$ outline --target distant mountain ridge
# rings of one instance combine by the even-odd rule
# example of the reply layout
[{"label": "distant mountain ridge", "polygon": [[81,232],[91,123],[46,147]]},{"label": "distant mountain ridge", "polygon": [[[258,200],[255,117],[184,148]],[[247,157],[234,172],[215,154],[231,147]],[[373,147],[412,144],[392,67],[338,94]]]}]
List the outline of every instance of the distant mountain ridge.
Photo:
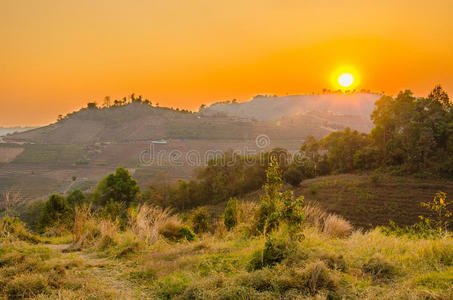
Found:
[{"label": "distant mountain ridge", "polygon": [[274,139],[303,139],[309,135],[321,137],[337,130],[342,130],[347,126],[362,132],[370,132],[372,125],[369,116],[379,95],[371,94],[363,94],[341,95],[334,94],[330,95],[313,95],[274,97],[259,96],[248,102],[240,103],[217,103],[203,109],[198,113],[153,106],[142,102],[137,102],[105,108],[83,108],[50,125],[4,137],[4,141],[49,144],[90,144],[98,142],[129,142],[159,139],[254,139],[257,135],[265,134]]},{"label": "distant mountain ridge", "polygon": [[352,115],[363,116],[369,119],[370,115],[374,109],[374,104],[382,95],[367,93],[355,93],[353,94],[334,94],[312,95],[295,95],[278,97],[274,96],[255,96],[252,100],[240,103],[234,102],[222,102],[213,104],[203,110],[205,114],[211,115],[219,113],[225,113],[226,115],[250,118],[254,118],[258,120],[271,120],[278,119],[283,117],[301,114],[306,114],[313,111],[324,112],[329,112],[339,115]]}]

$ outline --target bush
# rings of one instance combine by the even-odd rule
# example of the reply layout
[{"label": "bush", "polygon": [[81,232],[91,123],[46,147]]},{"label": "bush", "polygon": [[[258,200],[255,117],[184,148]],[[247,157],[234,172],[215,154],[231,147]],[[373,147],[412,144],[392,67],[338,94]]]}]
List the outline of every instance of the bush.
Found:
[{"label": "bush", "polygon": [[194,211],[191,218],[192,222],[193,229],[197,234],[209,231],[210,214],[209,214],[208,210],[204,207],[200,207]]},{"label": "bush", "polygon": [[170,221],[166,223],[159,229],[159,234],[172,241],[178,241],[182,240],[193,241],[195,240],[195,235],[191,229],[186,226],[180,224],[180,222],[172,221]]},{"label": "bush", "polygon": [[303,179],[303,173],[295,166],[290,166],[283,175],[284,180],[290,184],[294,187],[300,186],[299,185]]},{"label": "bush", "polygon": [[267,266],[273,266],[280,262],[291,254],[295,249],[294,245],[286,239],[279,239],[268,237],[263,250],[258,250],[253,253],[248,268],[250,270],[257,270]]},{"label": "bush", "polygon": [[71,228],[73,213],[66,200],[64,197],[57,194],[52,194],[49,198],[45,205],[40,217],[38,221],[39,227],[41,231],[45,231],[48,227],[56,226],[60,226],[65,229],[69,229]]},{"label": "bush", "polygon": [[74,190],[72,193],[67,196],[67,202],[70,207],[73,208],[76,206],[80,206],[81,205],[86,201],[86,197],[85,196],[81,190]]},{"label": "bush", "polygon": [[234,227],[239,224],[241,215],[241,207],[239,201],[235,198],[230,198],[227,203],[224,213],[224,223],[228,231],[232,229]]},{"label": "bush", "polygon": [[128,208],[132,203],[136,203],[139,192],[140,194],[140,189],[136,180],[134,180],[126,169],[119,167],[121,168],[117,168],[115,173],[109,175],[99,182],[93,195],[96,203],[102,206],[106,205],[110,201],[117,203],[124,203]]}]

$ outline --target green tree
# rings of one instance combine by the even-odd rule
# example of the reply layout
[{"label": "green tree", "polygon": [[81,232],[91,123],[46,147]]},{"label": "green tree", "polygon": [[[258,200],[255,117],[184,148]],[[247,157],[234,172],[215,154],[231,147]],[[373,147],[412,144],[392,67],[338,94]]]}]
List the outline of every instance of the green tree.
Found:
[{"label": "green tree", "polygon": [[128,207],[132,204],[136,204],[140,190],[140,189],[136,180],[132,178],[128,171],[122,167],[119,167],[114,174],[110,174],[102,180],[99,183],[94,193],[94,200],[98,205],[105,206],[109,201],[113,201],[119,203],[124,203]]},{"label": "green tree", "polygon": [[194,211],[191,218],[193,226],[193,230],[194,230],[196,234],[206,232],[209,230],[210,216],[210,215],[208,211],[205,207],[200,207]]},{"label": "green tree", "polygon": [[68,204],[71,208],[82,205],[86,200],[86,197],[81,190],[77,189],[78,190],[75,190],[68,195],[66,199]]},{"label": "green tree", "polygon": [[227,203],[224,212],[224,223],[228,231],[229,230],[230,230],[239,224],[241,216],[241,207],[239,202],[237,198],[230,198]]},{"label": "green tree", "polygon": [[271,231],[277,228],[280,224],[284,223],[288,226],[291,239],[295,236],[304,219],[303,206],[303,196],[295,199],[292,191],[281,192],[282,188],[282,176],[276,158],[272,157],[266,173],[266,183],[264,186],[264,194],[260,199],[260,204],[256,216],[256,228],[267,235]]},{"label": "green tree", "polygon": [[73,213],[66,200],[63,196],[56,194],[52,194],[49,198],[45,203],[44,208],[38,221],[39,227],[42,231],[49,227],[56,225],[60,225],[69,230],[72,222]]}]

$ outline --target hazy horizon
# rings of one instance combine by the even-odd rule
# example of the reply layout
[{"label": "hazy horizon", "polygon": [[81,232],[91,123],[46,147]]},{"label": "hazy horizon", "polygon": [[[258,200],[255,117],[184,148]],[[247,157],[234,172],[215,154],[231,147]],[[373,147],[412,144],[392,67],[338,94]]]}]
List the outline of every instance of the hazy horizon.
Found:
[{"label": "hazy horizon", "polygon": [[445,0],[431,1],[428,6],[422,1],[377,1],[277,1],[272,0],[232,1],[140,1],[131,5],[129,1],[118,0],[106,1],[44,1],[4,0],[0,3],[0,39],[2,46],[0,77],[0,126],[35,126],[54,122],[58,115],[73,111],[92,101],[102,102],[103,97],[120,98],[135,92],[165,106],[196,110],[200,105],[230,99],[247,100],[256,94],[305,94],[325,88],[334,89],[338,87],[332,76],[339,70],[354,70],[356,87],[393,94],[408,88],[417,95],[424,96],[437,84],[441,84],[448,92],[453,93],[453,22],[453,2]]}]

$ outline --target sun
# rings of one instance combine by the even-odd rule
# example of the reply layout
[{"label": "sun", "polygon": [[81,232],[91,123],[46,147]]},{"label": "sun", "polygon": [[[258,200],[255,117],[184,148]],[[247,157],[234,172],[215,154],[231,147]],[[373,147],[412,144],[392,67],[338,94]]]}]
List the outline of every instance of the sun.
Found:
[{"label": "sun", "polygon": [[354,78],[352,74],[348,73],[342,73],[337,79],[339,84],[343,87],[350,87],[354,82]]}]

